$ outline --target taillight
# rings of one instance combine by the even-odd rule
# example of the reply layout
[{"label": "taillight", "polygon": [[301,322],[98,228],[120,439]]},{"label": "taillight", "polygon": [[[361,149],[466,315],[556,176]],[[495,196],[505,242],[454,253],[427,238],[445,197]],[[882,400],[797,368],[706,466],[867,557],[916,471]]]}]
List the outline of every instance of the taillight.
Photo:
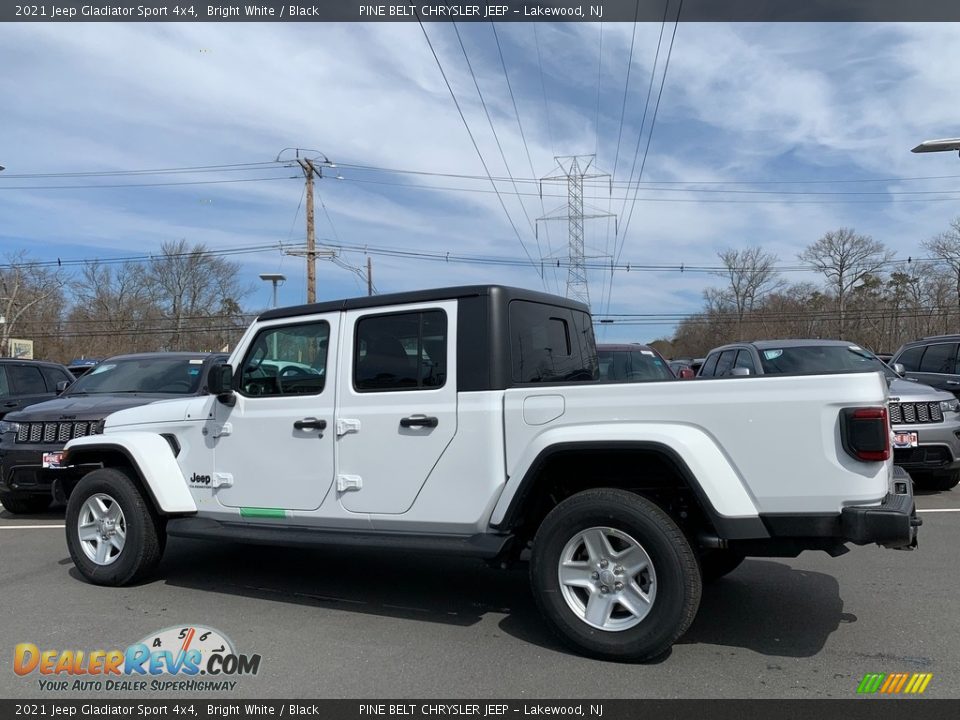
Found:
[{"label": "taillight", "polygon": [[890,428],[886,407],[862,407],[860,408],[846,408],[841,411],[841,437],[843,446],[846,452],[856,459],[867,462],[881,462],[890,459]]}]

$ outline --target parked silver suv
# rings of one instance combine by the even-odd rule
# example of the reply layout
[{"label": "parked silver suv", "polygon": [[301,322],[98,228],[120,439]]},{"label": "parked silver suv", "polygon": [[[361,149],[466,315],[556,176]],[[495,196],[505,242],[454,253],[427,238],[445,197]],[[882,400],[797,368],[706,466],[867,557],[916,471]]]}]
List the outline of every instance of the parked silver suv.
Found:
[{"label": "parked silver suv", "polygon": [[960,401],[953,394],[902,377],[870,352],[850,342],[813,339],[743,342],[731,344],[711,350],[697,377],[714,377],[779,374],[813,374],[860,371],[867,372],[883,371],[890,387],[889,410],[891,426],[894,433],[894,462],[910,474],[918,488],[933,490],[949,490],[960,482]]}]

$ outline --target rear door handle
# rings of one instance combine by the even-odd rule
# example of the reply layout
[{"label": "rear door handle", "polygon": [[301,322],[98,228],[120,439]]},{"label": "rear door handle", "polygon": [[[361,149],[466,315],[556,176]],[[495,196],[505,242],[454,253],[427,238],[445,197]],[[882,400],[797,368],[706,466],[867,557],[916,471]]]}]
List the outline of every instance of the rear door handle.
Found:
[{"label": "rear door handle", "polygon": [[400,426],[405,428],[414,427],[428,427],[433,428],[438,426],[438,418],[433,416],[418,415],[414,415],[400,419]]},{"label": "rear door handle", "polygon": [[960,385],[960,381],[952,380],[947,380],[945,384],[955,386]]},{"label": "rear door handle", "polygon": [[295,421],[293,425],[296,430],[313,429],[325,430],[327,423],[324,419],[310,418],[306,418],[304,419]]},{"label": "rear door handle", "polygon": [[11,401],[11,402],[4,403],[4,407],[16,407],[20,404],[19,403],[15,401]]}]

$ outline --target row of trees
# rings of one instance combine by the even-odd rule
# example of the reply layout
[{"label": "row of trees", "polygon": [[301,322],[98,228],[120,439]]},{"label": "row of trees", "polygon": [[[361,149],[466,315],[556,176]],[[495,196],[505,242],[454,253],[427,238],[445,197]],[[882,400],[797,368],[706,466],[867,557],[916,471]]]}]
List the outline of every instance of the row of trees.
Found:
[{"label": "row of trees", "polygon": [[163,244],[159,252],[148,262],[89,262],[73,273],[56,261],[38,260],[19,253],[9,257],[0,268],[0,354],[6,354],[12,337],[34,340],[34,357],[66,362],[78,357],[102,357],[120,353],[165,350],[217,350],[235,343],[250,320],[240,304],[253,288],[239,281],[239,266],[198,244],[192,245],[182,240]]},{"label": "row of trees", "polygon": [[952,222],[950,229],[921,244],[928,257],[895,261],[893,252],[882,243],[847,227],[826,233],[796,256],[803,266],[822,274],[823,282],[788,283],[781,275],[778,257],[758,247],[722,250],[718,255],[723,269],[716,273],[726,281],[725,286],[704,291],[704,309],[680,322],[673,337],[656,341],[657,347],[670,357],[700,357],[715,346],[739,340],[786,338],[835,338],[849,340],[879,352],[895,350],[904,342],[928,335],[960,332],[960,217]]}]

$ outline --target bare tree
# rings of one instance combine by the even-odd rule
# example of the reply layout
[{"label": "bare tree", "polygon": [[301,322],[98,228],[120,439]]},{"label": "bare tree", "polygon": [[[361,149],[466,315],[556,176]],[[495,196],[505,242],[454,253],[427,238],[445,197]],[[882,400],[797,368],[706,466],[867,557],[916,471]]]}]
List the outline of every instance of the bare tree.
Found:
[{"label": "bare tree", "polygon": [[846,300],[855,284],[866,276],[876,274],[893,256],[893,252],[885,248],[882,242],[873,240],[870,236],[857,234],[852,228],[841,228],[825,233],[820,239],[806,248],[798,257],[823,274],[827,280],[828,287],[836,297],[838,313],[838,337],[844,339],[846,329],[845,324]]},{"label": "bare tree", "polygon": [[154,300],[145,281],[144,266],[130,261],[114,266],[93,262],[85,264],[79,276],[72,285],[74,303],[64,323],[64,338],[71,340],[68,346],[73,357],[84,356],[103,357],[126,352],[140,352],[156,350],[164,340],[154,330],[164,320],[160,304]]},{"label": "bare tree", "polygon": [[[7,265],[0,267],[0,314],[3,320],[0,324],[0,352],[7,353],[9,340],[21,330],[20,326],[28,327],[25,322],[33,314],[38,314],[51,299],[61,298],[65,277],[60,269],[53,270],[27,258],[24,252],[18,252],[7,256]],[[24,334],[33,335],[40,334],[41,326],[36,322],[29,324],[30,331]]]},{"label": "bare tree", "polygon": [[241,286],[239,279],[239,265],[213,254],[201,243],[189,247],[185,240],[164,243],[161,247],[161,254],[145,267],[144,279],[145,285],[161,308],[166,321],[171,327],[168,349],[218,350],[224,344],[230,343],[239,333],[246,322],[240,308],[240,302],[253,288]]},{"label": "bare tree", "polygon": [[715,274],[727,279],[728,283],[726,294],[736,314],[737,322],[735,339],[743,340],[742,328],[744,316],[755,309],[756,302],[783,285],[774,266],[778,260],[776,255],[764,251],[759,247],[751,247],[744,250],[727,249],[717,253],[724,266],[724,270]]},{"label": "bare tree", "polygon": [[946,263],[951,270],[954,277],[958,307],[960,309],[960,218],[955,218],[951,223],[950,229],[926,241],[920,243],[932,256]]}]

